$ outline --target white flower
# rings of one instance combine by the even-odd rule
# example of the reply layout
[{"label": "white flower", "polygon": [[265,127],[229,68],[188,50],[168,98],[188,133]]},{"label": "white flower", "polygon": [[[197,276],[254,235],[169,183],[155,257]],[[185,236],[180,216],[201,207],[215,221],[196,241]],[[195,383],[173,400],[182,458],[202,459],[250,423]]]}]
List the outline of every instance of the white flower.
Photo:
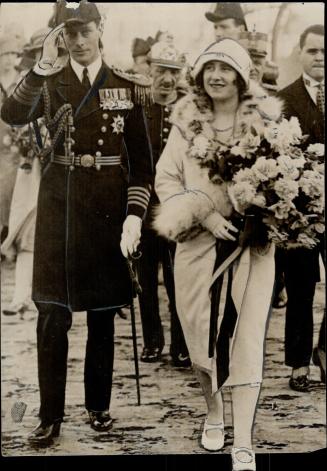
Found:
[{"label": "white flower", "polygon": [[310,249],[316,246],[317,244],[317,243],[314,239],[310,237],[306,234],[304,233],[300,233],[297,238],[297,243],[298,243],[302,246]]},{"label": "white flower", "polygon": [[195,137],[193,141],[193,145],[190,150],[190,154],[192,157],[201,158],[205,158],[208,151],[210,147],[210,141],[205,137],[201,135],[199,135]]},{"label": "white flower", "polygon": [[312,144],[308,146],[307,151],[307,152],[312,153],[318,156],[323,156],[325,153],[325,148],[324,144],[316,143],[317,144]]},{"label": "white flower", "polygon": [[282,200],[277,203],[273,205],[268,208],[269,210],[273,211],[274,215],[277,219],[283,219],[287,220],[291,211],[295,208],[294,204],[288,201],[284,201]]},{"label": "white flower", "polygon": [[258,194],[253,198],[252,203],[253,204],[261,208],[265,208],[267,206],[267,202],[265,197],[264,194]]},{"label": "white flower", "polygon": [[256,189],[251,183],[244,181],[243,182],[237,183],[230,188],[232,202],[235,199],[237,203],[241,203],[242,205],[243,206],[252,204],[254,197],[255,199],[256,193]]},{"label": "white flower", "polygon": [[302,136],[302,132],[299,123],[298,119],[296,117],[292,117],[289,121],[285,118],[278,124],[273,122],[268,124],[264,132],[264,135],[267,140],[273,147],[281,150],[285,150],[291,145],[298,144],[301,140]]},{"label": "white flower", "polygon": [[252,168],[252,170],[256,177],[261,181],[266,181],[270,179],[275,178],[278,174],[278,170],[276,161],[272,159],[267,159],[264,157],[259,157],[256,161]]},{"label": "white flower", "polygon": [[259,183],[260,181],[253,171],[249,168],[245,168],[240,170],[234,175],[233,180],[236,183],[244,182],[248,182],[252,184],[252,185],[256,187]]},{"label": "white flower", "polygon": [[253,152],[257,149],[260,144],[260,137],[257,135],[252,134],[251,132],[247,132],[241,139],[238,144],[231,149],[231,153],[234,155],[240,155],[245,158],[247,154]]},{"label": "white flower", "polygon": [[314,170],[305,170],[303,174],[299,181],[299,185],[303,192],[307,195],[311,197],[320,197],[324,192],[324,178],[322,174]]},{"label": "white flower", "polygon": [[298,196],[299,190],[299,186],[298,182],[295,181],[287,178],[283,178],[277,180],[274,185],[274,189],[276,193],[280,198],[286,202],[290,202],[291,201],[297,196]]},{"label": "white flower", "polygon": [[287,155],[284,155],[284,154],[277,157],[278,169],[281,174],[286,178],[292,179],[294,180],[298,178],[300,174],[298,168],[299,165],[301,168],[301,163],[296,161],[301,159],[293,159]]},{"label": "white flower", "polygon": [[247,153],[245,148],[239,145],[236,145],[232,147],[230,152],[231,152],[232,156],[233,155],[239,156],[246,157],[246,153]]}]

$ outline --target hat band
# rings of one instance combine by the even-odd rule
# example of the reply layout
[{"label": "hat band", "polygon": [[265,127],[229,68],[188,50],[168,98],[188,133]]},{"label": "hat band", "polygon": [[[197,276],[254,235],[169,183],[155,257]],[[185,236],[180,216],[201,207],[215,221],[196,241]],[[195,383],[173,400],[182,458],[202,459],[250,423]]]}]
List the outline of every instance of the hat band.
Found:
[{"label": "hat band", "polygon": [[151,57],[150,61],[155,64],[158,65],[166,66],[166,67],[182,69],[184,66],[184,64],[182,62],[166,60],[167,59],[152,59]]},{"label": "hat band", "polygon": [[227,54],[220,52],[206,52],[202,54],[201,55],[196,61],[194,65],[194,68],[201,59],[205,56],[212,56],[212,60],[216,60],[219,61],[219,57],[221,59],[227,58],[234,63],[237,69],[239,70],[243,70],[243,69],[238,62],[236,62],[234,58],[231,56]]}]

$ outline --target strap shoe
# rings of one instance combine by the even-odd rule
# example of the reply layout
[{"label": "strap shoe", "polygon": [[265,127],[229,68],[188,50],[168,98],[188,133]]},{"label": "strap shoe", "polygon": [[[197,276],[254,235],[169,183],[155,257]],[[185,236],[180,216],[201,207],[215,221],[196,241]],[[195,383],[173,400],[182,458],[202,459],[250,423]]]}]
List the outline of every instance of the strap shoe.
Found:
[{"label": "strap shoe", "polygon": [[241,447],[242,448],[233,447],[231,452],[232,460],[232,471],[256,471],[255,455],[252,449]]},{"label": "strap shoe", "polygon": [[[208,424],[206,417],[204,424],[204,426],[201,439],[201,443],[204,448],[209,451],[217,451],[223,448],[224,444],[224,423],[216,424]],[[213,436],[208,437],[208,432],[213,430],[217,431],[214,438]]]}]

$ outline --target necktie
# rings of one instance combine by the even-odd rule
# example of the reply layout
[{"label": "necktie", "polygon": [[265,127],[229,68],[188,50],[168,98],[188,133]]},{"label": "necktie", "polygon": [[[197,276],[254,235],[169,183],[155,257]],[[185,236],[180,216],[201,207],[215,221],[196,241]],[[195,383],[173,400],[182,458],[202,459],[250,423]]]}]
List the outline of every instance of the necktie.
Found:
[{"label": "necktie", "polygon": [[317,98],[317,106],[319,111],[323,114],[324,114],[325,110],[325,101],[324,84],[322,83],[320,83],[318,87]]},{"label": "necktie", "polygon": [[91,84],[89,79],[88,72],[87,68],[85,67],[83,70],[83,72],[82,85],[87,89],[91,88]]}]

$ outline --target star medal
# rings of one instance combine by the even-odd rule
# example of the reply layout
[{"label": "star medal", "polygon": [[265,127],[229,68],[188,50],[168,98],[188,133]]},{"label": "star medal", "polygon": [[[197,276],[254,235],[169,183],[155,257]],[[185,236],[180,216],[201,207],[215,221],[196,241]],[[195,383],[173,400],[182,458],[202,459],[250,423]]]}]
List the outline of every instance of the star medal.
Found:
[{"label": "star medal", "polygon": [[113,123],[112,121],[111,125],[113,129],[113,133],[116,133],[117,135],[124,132],[124,117],[123,117],[118,114],[117,116],[113,118]]}]

